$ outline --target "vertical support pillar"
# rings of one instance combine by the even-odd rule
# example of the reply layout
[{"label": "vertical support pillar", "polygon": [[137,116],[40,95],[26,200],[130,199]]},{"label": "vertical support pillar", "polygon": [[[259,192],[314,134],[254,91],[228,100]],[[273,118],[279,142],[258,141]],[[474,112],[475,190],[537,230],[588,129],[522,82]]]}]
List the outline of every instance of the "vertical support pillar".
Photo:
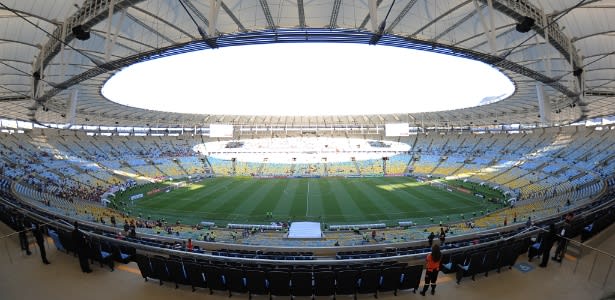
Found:
[{"label": "vertical support pillar", "polygon": [[[480,7],[477,0],[473,0],[474,5],[478,15],[486,37],[487,39],[488,44],[490,48],[491,52],[490,54],[494,55],[496,52],[496,48],[494,36],[491,32],[487,25],[484,17],[481,11],[480,12]],[[488,2],[491,3],[490,10],[490,14],[494,13],[492,12],[493,9],[491,1]]]},{"label": "vertical support pillar", "polygon": [[539,82],[539,83],[536,84],[536,89],[539,107],[540,118],[540,122],[544,124],[549,124],[551,121],[551,107],[549,99],[547,95],[544,90],[543,84]]},{"label": "vertical support pillar", "polygon": [[[64,81],[68,79],[66,75],[67,73],[67,66],[66,62],[64,49],[65,47],[63,44],[60,48],[60,56],[61,72],[60,77],[63,79],[60,81]],[[67,30],[66,21],[61,25],[62,27],[61,34],[61,38],[64,42],[66,40],[66,36]]]},{"label": "vertical support pillar", "polygon": [[369,8],[370,20],[372,27],[372,32],[378,32],[379,27],[378,20],[377,11],[378,7],[377,0],[369,0],[369,4],[368,2]]},{"label": "vertical support pillar", "polygon": [[[544,65],[546,72],[547,77],[552,77],[551,62],[549,55],[549,49],[551,49],[551,46],[549,42],[549,29],[547,26],[544,30],[545,46],[543,47],[544,51],[545,58],[544,56]],[[542,19],[543,24],[549,24],[547,16],[540,2],[538,2],[539,7],[540,6],[541,10],[540,12]]]},{"label": "vertical support pillar", "polygon": [[493,6],[493,0],[487,0],[488,5],[489,19],[489,40],[490,38],[492,45],[493,43],[493,48],[492,50],[495,54],[497,50],[496,37],[496,28],[494,18],[495,12]]},{"label": "vertical support pillar", "polygon": [[75,120],[77,103],[78,99],[78,90],[74,89],[71,93],[69,101],[67,106],[66,117],[66,123],[67,123],[69,127],[74,124]]},{"label": "vertical support pillar", "polygon": [[209,12],[209,25],[208,32],[210,37],[214,37],[217,35],[216,32],[217,20],[221,4],[221,0],[211,0],[211,8]]},{"label": "vertical support pillar", "polygon": [[110,57],[111,51],[113,44],[111,31],[112,29],[112,23],[113,19],[112,19],[114,11],[114,4],[115,0],[109,0],[108,8],[107,27],[106,31],[105,50],[105,62],[109,62],[110,61]]},{"label": "vertical support pillar", "polygon": [[[573,43],[570,39],[569,42],[569,47],[568,51],[569,55],[569,59],[570,73],[572,74],[574,71],[574,64],[573,53],[575,53],[571,51],[574,51]],[[570,85],[571,87],[575,92],[578,91],[574,76],[571,76]]]}]

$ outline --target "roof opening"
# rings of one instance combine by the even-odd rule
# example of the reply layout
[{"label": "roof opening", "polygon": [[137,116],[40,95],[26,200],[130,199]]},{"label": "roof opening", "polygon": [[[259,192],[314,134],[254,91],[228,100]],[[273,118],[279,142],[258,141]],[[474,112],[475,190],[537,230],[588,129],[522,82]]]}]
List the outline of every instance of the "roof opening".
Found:
[{"label": "roof opening", "polygon": [[340,43],[279,43],[271,44],[230,47],[192,52],[131,65],[112,76],[102,87],[103,96],[118,103],[134,107],[171,112],[234,115],[266,115],[297,116],[387,114],[439,111],[471,107],[502,100],[514,93],[514,86],[509,78],[495,68],[481,62],[447,55],[395,47]]}]

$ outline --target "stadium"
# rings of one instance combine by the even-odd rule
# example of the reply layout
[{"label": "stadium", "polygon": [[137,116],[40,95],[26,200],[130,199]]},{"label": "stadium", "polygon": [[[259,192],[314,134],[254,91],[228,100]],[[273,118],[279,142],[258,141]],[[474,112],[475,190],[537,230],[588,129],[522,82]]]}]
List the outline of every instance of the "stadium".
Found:
[{"label": "stadium", "polygon": [[[613,225],[615,218],[615,50],[612,1],[454,0],[275,1],[217,0],[0,0],[0,153],[0,215],[4,246],[1,290],[10,298],[65,297],[66,281],[84,285],[73,297],[130,297],[138,299],[264,297],[420,297],[426,258],[435,242],[442,248],[438,296],[465,299],[528,298],[506,284],[541,290],[536,297],[601,299],[615,292]],[[559,260],[540,270],[533,258],[549,238],[549,227],[558,228],[558,244],[539,261],[564,244]],[[75,255],[81,257],[86,249],[97,278],[90,281],[77,272]],[[44,245],[53,264],[42,271],[29,255],[33,242],[46,263]],[[45,229],[44,243],[34,242],[39,225]],[[75,239],[75,221],[88,246]],[[48,288],[28,290],[33,283]]]}]

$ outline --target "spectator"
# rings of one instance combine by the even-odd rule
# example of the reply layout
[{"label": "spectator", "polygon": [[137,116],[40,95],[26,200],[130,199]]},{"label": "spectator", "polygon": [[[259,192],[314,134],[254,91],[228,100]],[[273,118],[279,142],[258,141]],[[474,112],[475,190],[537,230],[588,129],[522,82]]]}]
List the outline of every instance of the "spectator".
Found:
[{"label": "spectator", "polygon": [[87,254],[88,256],[89,248],[87,244],[86,238],[83,234],[79,229],[78,222],[74,221],[74,228],[72,232],[72,238],[75,246],[75,250],[79,258],[79,261],[82,272],[87,273],[91,273],[92,271],[89,264]]},{"label": "spectator", "polygon": [[564,221],[568,224],[572,224],[571,223],[573,219],[573,214],[572,212],[568,212],[570,213],[566,214],[565,219]]},{"label": "spectator", "polygon": [[440,236],[439,234],[440,245],[444,245],[446,237],[446,234],[443,228],[441,226],[440,230],[441,228]]},{"label": "spectator", "polygon": [[42,229],[38,223],[34,223],[31,231],[32,231],[33,234],[39,247],[41,258],[43,263],[46,264],[50,264],[46,257],[46,254],[44,242],[44,238],[43,233],[44,229]]},{"label": "spectator", "polygon": [[187,251],[188,251],[192,252],[193,250],[193,244],[191,238],[189,238],[186,246]]},{"label": "spectator", "polygon": [[433,245],[433,241],[435,237],[435,236],[434,232],[430,232],[430,235],[428,237],[428,243],[430,247]]},{"label": "spectator", "polygon": [[21,249],[26,252],[27,256],[32,254],[30,250],[29,251],[29,246],[26,229],[26,222],[24,217],[22,216],[17,216],[16,218],[18,234],[20,243]]},{"label": "spectator", "polygon": [[129,235],[130,238],[136,238],[136,230],[135,226],[130,226],[130,230]]},{"label": "spectator", "polygon": [[561,263],[565,253],[568,241],[568,239],[570,232],[570,225],[565,223],[560,232],[560,236],[558,238],[558,245],[555,252],[554,256],[551,258],[554,260]]},{"label": "spectator", "polygon": [[440,245],[436,244],[432,246],[432,252],[426,256],[426,263],[425,284],[422,291],[419,293],[424,297],[431,284],[431,294],[434,295],[435,293],[436,284],[441,258]]},{"label": "spectator", "polygon": [[544,269],[547,265],[550,255],[550,251],[555,241],[556,237],[556,229],[554,224],[553,223],[549,225],[549,230],[543,237],[540,245],[539,252],[542,256],[542,261],[540,265],[538,265]]}]

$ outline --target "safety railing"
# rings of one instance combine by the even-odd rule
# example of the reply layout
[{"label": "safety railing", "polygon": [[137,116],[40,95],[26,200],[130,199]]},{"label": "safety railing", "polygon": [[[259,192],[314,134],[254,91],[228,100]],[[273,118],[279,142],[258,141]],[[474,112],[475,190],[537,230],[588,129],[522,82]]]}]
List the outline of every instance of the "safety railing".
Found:
[{"label": "safety railing", "polygon": [[[587,280],[608,292],[615,292],[615,255],[602,250],[579,242],[571,239],[567,248],[566,255],[574,261],[574,265],[572,269],[573,274],[579,278]],[[600,234],[603,235],[609,232],[614,232],[611,228]],[[615,238],[611,237],[610,240],[615,248]]]}]

